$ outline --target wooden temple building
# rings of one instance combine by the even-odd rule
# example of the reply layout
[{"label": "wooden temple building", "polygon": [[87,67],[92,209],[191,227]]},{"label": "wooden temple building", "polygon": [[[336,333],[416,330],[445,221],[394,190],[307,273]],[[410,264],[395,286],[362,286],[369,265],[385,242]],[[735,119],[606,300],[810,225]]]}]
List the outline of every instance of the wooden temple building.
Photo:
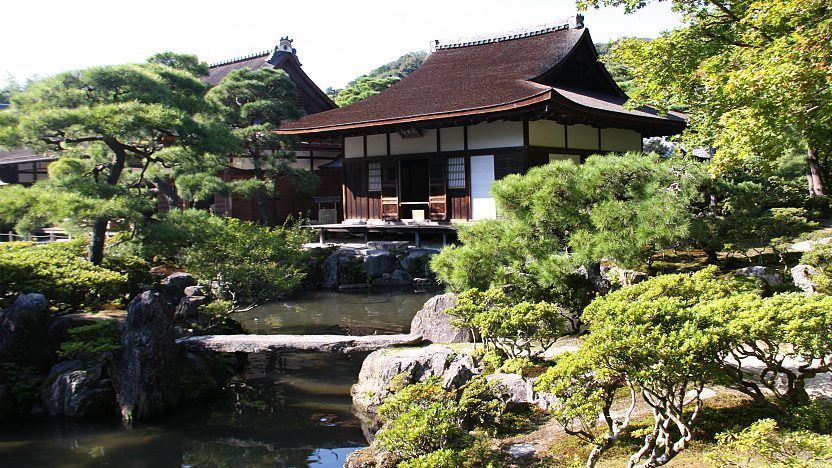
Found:
[{"label": "wooden temple building", "polygon": [[[342,174],[340,156],[343,150],[340,138],[320,137],[306,139],[295,153],[296,160],[293,166],[298,169],[310,170],[320,178],[320,186],[315,194],[307,194],[296,189],[285,176],[278,176],[277,185],[278,192],[271,202],[272,218],[281,223],[290,216],[305,215],[316,221],[335,223],[341,220],[341,196]],[[242,68],[257,69],[267,67],[284,70],[297,87],[297,106],[304,114],[310,115],[337,108],[336,104],[304,72],[291,39],[283,37],[275,49],[209,65],[209,75],[203,80],[212,86],[216,85],[231,71]],[[258,221],[262,218],[256,198],[242,198],[227,196],[215,196],[212,208],[216,214]],[[243,158],[232,158],[230,168],[222,175],[227,181],[253,177],[251,162]]]},{"label": "wooden temple building", "polygon": [[661,115],[652,108],[625,109],[626,96],[600,62],[594,44],[581,16],[556,23],[508,34],[450,42],[435,41],[425,63],[405,79],[377,95],[348,106],[309,115],[283,123],[277,133],[300,136],[305,141],[332,137],[344,139],[344,181],[342,193],[345,225],[386,225],[445,224],[497,217],[495,203],[490,191],[493,182],[511,173],[524,173],[531,167],[562,159],[579,163],[593,153],[640,151],[644,137],[678,134],[686,127],[683,116],[676,114]]}]

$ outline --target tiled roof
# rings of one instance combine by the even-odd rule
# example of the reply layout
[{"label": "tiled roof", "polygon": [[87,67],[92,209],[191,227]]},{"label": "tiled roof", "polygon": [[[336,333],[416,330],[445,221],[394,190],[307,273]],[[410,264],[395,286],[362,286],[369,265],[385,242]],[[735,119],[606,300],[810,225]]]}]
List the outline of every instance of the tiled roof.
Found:
[{"label": "tiled roof", "polygon": [[559,102],[575,108],[591,108],[595,114],[603,114],[607,117],[634,121],[633,127],[645,130],[653,123],[662,126],[661,131],[679,132],[684,125],[684,119],[677,115],[659,116],[655,110],[644,108],[630,111],[622,105],[627,99],[599,63],[588,66],[597,80],[606,91],[583,91],[569,87],[560,87],[550,78],[561,69],[559,65],[574,62],[572,52],[592,48],[591,57],[594,62],[596,55],[588,31],[578,23],[570,26],[563,25],[493,37],[461,41],[449,44],[438,43],[423,65],[403,80],[382,92],[367,99],[345,107],[303,117],[299,120],[283,122],[278,133],[295,134],[336,133],[389,125],[411,125],[416,122],[435,121],[473,116],[487,118],[491,115],[529,108],[553,107]]},{"label": "tiled roof", "polygon": [[253,54],[246,56],[209,65],[209,74],[204,81],[213,86],[217,85],[227,74],[234,70],[246,67],[253,70],[265,67],[274,67],[267,61],[273,52],[268,50],[263,52]]},{"label": "tiled roof", "polygon": [[5,165],[41,161],[50,161],[56,159],[54,156],[48,155],[40,155],[33,153],[31,150],[24,148],[7,151],[0,150],[0,165]]}]

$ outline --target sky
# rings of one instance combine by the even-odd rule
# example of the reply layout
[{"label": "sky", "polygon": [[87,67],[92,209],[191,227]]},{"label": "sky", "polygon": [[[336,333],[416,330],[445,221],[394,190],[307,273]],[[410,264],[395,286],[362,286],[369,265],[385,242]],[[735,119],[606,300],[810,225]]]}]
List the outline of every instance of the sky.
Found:
[{"label": "sky", "polygon": [[[291,0],[132,0],[8,0],[3,4],[4,20],[0,26],[0,85],[11,77],[19,82],[33,76],[44,76],[91,66],[143,61],[154,53],[168,50],[181,53],[192,53],[211,63],[273,48],[282,36],[291,36],[305,71],[323,89],[341,87],[354,78],[409,51],[428,50],[431,40],[481,35],[550,22],[576,13],[574,0],[439,0],[400,1],[353,0],[347,1]],[[679,18],[670,9],[669,2],[652,4],[637,14],[625,15],[621,9],[609,8],[584,12],[585,22],[596,42],[627,36],[654,37],[679,25]]]}]

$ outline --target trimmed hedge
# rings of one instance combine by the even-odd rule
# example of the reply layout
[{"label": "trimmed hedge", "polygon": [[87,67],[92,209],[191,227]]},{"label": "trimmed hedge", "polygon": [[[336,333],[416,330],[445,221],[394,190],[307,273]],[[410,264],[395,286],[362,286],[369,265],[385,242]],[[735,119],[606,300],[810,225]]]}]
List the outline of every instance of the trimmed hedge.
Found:
[{"label": "trimmed hedge", "polygon": [[[130,277],[137,275],[136,271],[143,268],[147,271],[146,264],[140,261],[130,261],[130,274],[91,264],[86,258],[86,244],[82,239],[73,241],[38,245],[27,242],[17,242],[0,244],[0,292],[4,296],[9,296],[19,293],[40,293],[45,295],[52,306],[62,310],[87,308],[123,297],[130,289]],[[107,263],[112,268],[116,267],[118,262],[114,261]]]}]

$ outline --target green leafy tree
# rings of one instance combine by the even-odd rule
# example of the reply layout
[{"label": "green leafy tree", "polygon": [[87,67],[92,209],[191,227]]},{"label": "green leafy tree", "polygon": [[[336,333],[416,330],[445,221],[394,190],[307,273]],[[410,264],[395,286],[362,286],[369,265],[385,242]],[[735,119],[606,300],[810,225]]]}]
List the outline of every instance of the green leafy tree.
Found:
[{"label": "green leafy tree", "polygon": [[316,190],[319,182],[316,176],[309,171],[294,168],[290,165],[296,160],[291,149],[296,143],[294,139],[273,133],[283,119],[300,117],[295,103],[297,94],[295,85],[284,71],[267,68],[252,70],[245,68],[231,72],[216,86],[209,91],[206,97],[216,121],[229,128],[233,134],[234,146],[230,154],[251,162],[255,183],[249,186],[250,191],[256,196],[263,222],[270,226],[275,224],[270,202],[277,189],[275,180],[277,176],[284,175],[302,190],[311,192]]},{"label": "green leafy tree", "polygon": [[[825,194],[825,185],[829,183],[829,160],[832,147],[832,49],[828,46],[832,40],[832,7],[827,0],[743,0],[727,2],[722,0],[673,0],[673,8],[683,15],[683,26],[652,41],[625,38],[609,53],[609,60],[631,68],[633,79],[631,89],[632,105],[649,104],[661,109],[681,108],[689,112],[689,125],[683,137],[689,147],[708,146],[715,148],[714,169],[734,167],[741,161],[756,157],[772,160],[788,149],[806,154],[809,193],[814,196]],[[624,6],[630,13],[651,3],[643,0],[578,0],[579,8],[607,5]]]},{"label": "green leafy tree", "polygon": [[713,262],[717,262],[717,252],[726,251],[732,255],[742,255],[751,262],[755,253],[760,260],[768,247],[780,255],[780,260],[785,266],[784,247],[796,236],[817,227],[817,219],[822,218],[822,211],[805,190],[805,178],[802,163],[797,155],[785,155],[776,161],[770,162],[758,160],[746,161],[738,167],[726,170],[707,181],[705,191],[710,195],[695,206],[691,232],[692,243],[706,252]]},{"label": "green leafy tree", "polygon": [[337,90],[330,88],[326,91],[340,107],[359,101],[376,94],[393,85],[413,72],[423,63],[427,56],[425,51],[407,53],[396,60],[383,65],[360,77],[348,83],[345,88]]},{"label": "green leafy tree", "polygon": [[232,300],[235,307],[245,307],[282,297],[294,291],[304,279],[307,271],[307,255],[301,247],[310,240],[311,233],[303,229],[289,226],[269,228],[250,222],[216,216],[202,210],[185,210],[168,212],[160,223],[154,223],[145,227],[133,240],[140,256],[151,259],[172,261],[197,275],[205,282],[216,281],[218,293]]},{"label": "green leafy tree", "polygon": [[[629,385],[629,404],[624,411],[616,415],[612,410],[617,390],[626,386],[626,377],[606,367],[599,366],[598,362],[604,360],[601,356],[586,352],[591,350],[584,348],[580,352],[563,354],[559,356],[556,364],[550,368],[535,383],[536,388],[545,390],[557,399],[551,411],[566,433],[594,446],[585,463],[589,467],[595,466],[605,452],[614,446],[624,431],[628,428],[636,406],[636,387]],[[597,426],[600,414],[605,427],[603,433],[599,434]]]},{"label": "green leafy tree", "polygon": [[359,77],[345,88],[339,91],[333,100],[342,107],[365,99],[379,93],[400,81],[401,79],[397,77],[374,78],[368,77]]},{"label": "green leafy tree", "polygon": [[[537,389],[554,393],[558,400],[552,412],[569,432],[595,445],[587,464],[592,465],[620,439],[619,435],[629,422],[628,412],[613,417],[609,412],[614,392],[624,386],[653,411],[654,425],[645,435],[642,447],[630,457],[630,466],[657,466],[666,464],[689,445],[702,403],[701,393],[706,384],[727,384],[783,415],[799,415],[810,401],[805,389],[806,380],[830,371],[829,361],[832,326],[832,297],[821,295],[806,297],[797,293],[777,294],[764,299],[757,281],[745,277],[721,278],[714,266],[692,274],[663,275],[619,290],[597,299],[584,311],[584,318],[590,331],[575,354],[565,356],[540,379]],[[598,432],[596,424],[599,415],[606,423],[605,430]]]},{"label": "green leafy tree", "polygon": [[23,88],[19,83],[10,76],[9,77],[7,84],[1,87],[0,88],[0,103],[9,103],[11,96],[20,92]]},{"label": "green leafy tree", "polygon": [[640,267],[650,263],[655,252],[687,240],[691,221],[690,206],[701,197],[699,190],[703,176],[701,166],[681,160],[664,160],[655,155],[629,154],[591,156],[581,166],[562,160],[531,169],[524,175],[510,175],[496,182],[492,188],[502,220],[460,231],[461,246],[445,249],[432,261],[439,278],[458,289],[497,287],[511,285],[519,294],[532,299],[555,302],[578,312],[591,296],[574,287],[582,283],[575,278],[575,268],[585,264],[598,274],[601,259],[606,258],[624,267]]},{"label": "green leafy tree", "polygon": [[543,302],[533,303],[524,301],[518,302],[510,298],[502,289],[490,289],[484,292],[476,289],[471,289],[460,294],[454,308],[449,310],[449,314],[455,317],[464,325],[476,331],[487,345],[498,349],[513,358],[523,355],[535,357],[547,351],[555,341],[565,333],[565,316],[569,313],[554,304]]},{"label": "green leafy tree", "polygon": [[[31,194],[43,211],[35,216],[57,224],[66,224],[68,220],[77,227],[92,232],[88,259],[96,265],[102,262],[108,225],[112,220],[133,224],[140,222],[145,211],[152,208],[152,182],[147,176],[148,172],[177,164],[179,149],[186,148],[199,154],[222,146],[223,138],[214,138],[215,132],[193,116],[203,110],[206,86],[190,73],[156,63],[97,67],[57,75],[31,84],[22,92],[13,96],[10,111],[0,113],[0,144],[6,147],[26,146],[41,154],[53,154],[62,158],[51,166],[52,177],[33,188]],[[11,193],[0,189],[0,198],[6,201]]]},{"label": "green leafy tree", "polygon": [[207,63],[199,60],[196,55],[180,54],[168,51],[155,54],[147,60],[150,63],[154,63],[185,71],[196,76],[208,76],[209,72],[209,67]]}]

